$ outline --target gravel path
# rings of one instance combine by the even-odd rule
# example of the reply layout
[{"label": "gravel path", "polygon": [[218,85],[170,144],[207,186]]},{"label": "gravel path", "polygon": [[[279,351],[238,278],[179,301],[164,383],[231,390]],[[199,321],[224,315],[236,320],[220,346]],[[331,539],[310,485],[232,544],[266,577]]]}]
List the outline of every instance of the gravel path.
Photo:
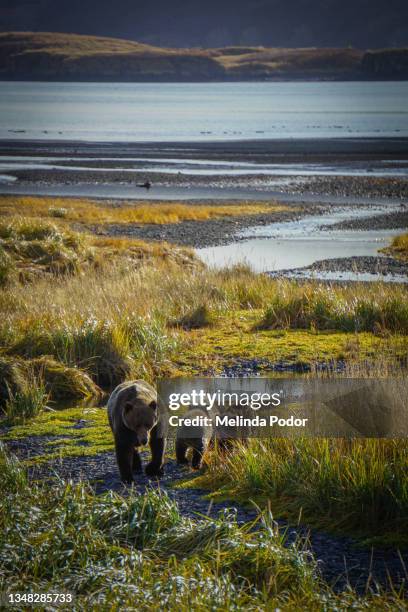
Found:
[{"label": "gravel path", "polygon": [[[368,582],[372,585],[376,583],[386,587],[391,576],[394,584],[402,584],[406,575],[403,564],[408,567],[408,552],[401,555],[397,551],[380,549],[372,550],[359,547],[353,538],[337,536],[314,530],[309,531],[305,526],[291,527],[283,521],[277,521],[280,527],[286,531],[288,544],[300,537],[313,552],[318,562],[322,576],[338,590],[344,589],[348,583],[362,593]],[[250,506],[246,507],[233,501],[211,503],[204,497],[205,491],[197,489],[176,489],[172,487],[174,483],[191,474],[190,469],[177,466],[174,460],[167,459],[164,477],[159,481],[149,479],[145,476],[137,476],[136,488],[141,494],[149,487],[158,487],[176,501],[182,514],[192,518],[202,515],[215,517],[227,508],[234,509],[239,523],[243,524],[255,518],[258,512]],[[68,457],[30,468],[30,477],[50,480],[54,475],[75,481],[85,480],[91,482],[97,494],[111,489],[124,494],[126,491],[119,479],[113,452],[104,452],[94,456]],[[34,436],[23,441],[11,441],[6,443],[10,450],[23,459],[40,453],[50,437]],[[143,453],[145,462],[147,453]]]}]

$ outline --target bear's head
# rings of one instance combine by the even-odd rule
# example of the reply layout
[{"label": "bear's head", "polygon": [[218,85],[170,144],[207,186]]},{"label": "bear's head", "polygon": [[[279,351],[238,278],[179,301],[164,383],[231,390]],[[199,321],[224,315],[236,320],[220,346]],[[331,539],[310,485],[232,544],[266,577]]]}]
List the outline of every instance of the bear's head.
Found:
[{"label": "bear's head", "polygon": [[139,388],[132,387],[121,397],[122,409],[122,417],[124,425],[136,434],[137,440],[136,445],[143,446],[147,444],[149,437],[150,430],[158,423],[157,394],[153,389],[145,388]]}]

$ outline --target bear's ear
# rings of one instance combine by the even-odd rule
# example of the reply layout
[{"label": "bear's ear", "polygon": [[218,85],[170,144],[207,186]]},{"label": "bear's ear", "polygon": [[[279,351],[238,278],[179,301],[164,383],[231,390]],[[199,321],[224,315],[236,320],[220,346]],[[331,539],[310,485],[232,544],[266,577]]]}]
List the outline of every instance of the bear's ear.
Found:
[{"label": "bear's ear", "polygon": [[132,409],[133,408],[133,404],[130,402],[126,402],[124,405],[124,411],[125,413],[129,413]]},{"label": "bear's ear", "polygon": [[156,411],[157,407],[157,403],[154,399],[153,401],[151,401],[149,405],[152,409],[152,410]]}]

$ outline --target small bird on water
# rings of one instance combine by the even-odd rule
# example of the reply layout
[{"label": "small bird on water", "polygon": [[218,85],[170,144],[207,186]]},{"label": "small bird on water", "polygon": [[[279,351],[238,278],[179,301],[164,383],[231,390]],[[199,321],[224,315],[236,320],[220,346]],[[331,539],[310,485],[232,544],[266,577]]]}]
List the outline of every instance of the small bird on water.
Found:
[{"label": "small bird on water", "polygon": [[151,187],[151,182],[148,180],[147,180],[142,184],[138,184],[137,186],[141,188],[150,189]]}]

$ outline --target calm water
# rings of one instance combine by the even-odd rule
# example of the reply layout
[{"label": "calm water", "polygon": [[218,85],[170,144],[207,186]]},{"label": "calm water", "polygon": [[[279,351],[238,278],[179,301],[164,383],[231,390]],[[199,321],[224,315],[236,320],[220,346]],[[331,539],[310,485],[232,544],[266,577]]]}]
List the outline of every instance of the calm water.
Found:
[{"label": "calm water", "polygon": [[329,259],[356,256],[379,256],[378,250],[390,243],[392,237],[399,234],[402,230],[384,230],[380,231],[373,231],[349,232],[341,231],[318,235],[313,238],[309,237],[294,236],[290,238],[262,238],[239,242],[224,246],[212,247],[201,249],[197,251],[202,260],[209,265],[217,268],[242,263],[247,263],[256,271],[260,272],[269,271],[288,270],[311,265],[317,261]]},{"label": "calm water", "polygon": [[52,83],[1,82],[0,87],[0,138],[44,139],[106,141],[182,141],[325,137],[408,136],[408,82],[286,83],[238,83],[166,84]]},{"label": "calm water", "polygon": [[320,260],[342,257],[359,256],[379,256],[378,250],[390,243],[393,236],[400,234],[401,230],[360,231],[344,230],[321,230],[322,225],[330,226],[347,219],[368,217],[398,210],[396,205],[390,204],[386,206],[377,206],[363,207],[352,210],[339,208],[331,212],[330,216],[325,215],[307,216],[299,220],[276,223],[267,226],[251,227],[236,235],[243,240],[228,245],[198,249],[197,252],[204,262],[216,268],[241,263],[247,263],[258,272],[286,270],[308,266]]}]

